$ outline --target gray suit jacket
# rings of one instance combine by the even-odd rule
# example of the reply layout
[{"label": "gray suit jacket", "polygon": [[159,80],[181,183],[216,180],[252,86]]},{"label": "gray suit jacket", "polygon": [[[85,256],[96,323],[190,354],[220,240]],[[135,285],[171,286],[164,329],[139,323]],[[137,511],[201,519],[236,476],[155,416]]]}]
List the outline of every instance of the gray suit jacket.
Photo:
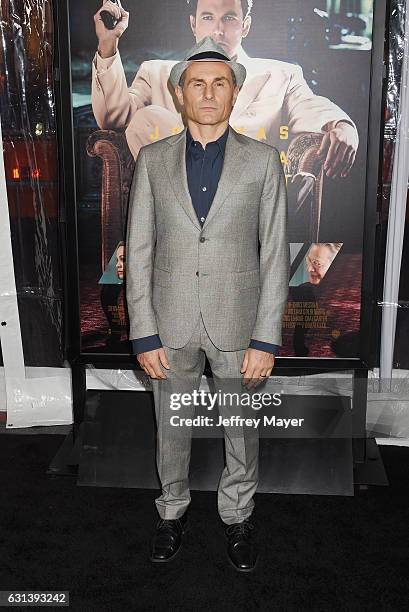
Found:
[{"label": "gray suit jacket", "polygon": [[207,331],[212,341],[220,350],[233,351],[247,348],[251,338],[280,346],[282,321],[288,293],[290,259],[287,232],[287,199],[285,179],[278,152],[275,148],[238,133],[230,125],[222,172],[216,192],[203,228],[197,218],[188,189],[185,158],[186,144],[186,130],[142,147],[137,158],[130,194],[126,243],[126,291],[130,325],[130,340],[159,333],[163,345],[179,349],[188,342],[201,311]]}]

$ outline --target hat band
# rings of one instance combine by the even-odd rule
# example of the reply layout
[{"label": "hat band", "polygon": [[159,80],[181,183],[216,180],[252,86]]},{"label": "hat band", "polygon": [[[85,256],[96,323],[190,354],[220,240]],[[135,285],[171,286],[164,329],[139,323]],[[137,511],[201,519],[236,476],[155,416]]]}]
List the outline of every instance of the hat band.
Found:
[{"label": "hat band", "polygon": [[226,56],[218,52],[214,51],[206,51],[194,55],[188,58],[188,61],[192,60],[196,60],[210,58],[220,59],[226,61],[230,61],[230,59]]}]

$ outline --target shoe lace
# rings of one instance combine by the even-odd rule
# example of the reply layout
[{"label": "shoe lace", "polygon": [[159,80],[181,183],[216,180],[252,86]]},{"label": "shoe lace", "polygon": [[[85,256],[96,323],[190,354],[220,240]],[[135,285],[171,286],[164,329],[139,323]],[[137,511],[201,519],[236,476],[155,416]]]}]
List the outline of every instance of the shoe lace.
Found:
[{"label": "shoe lace", "polygon": [[242,536],[247,537],[254,528],[254,525],[248,521],[243,521],[243,522],[230,525],[226,530],[226,534],[230,537],[238,536]]},{"label": "shoe lace", "polygon": [[158,524],[157,526],[158,530],[168,530],[172,532],[177,533],[180,529],[180,521],[177,519],[159,519]]}]

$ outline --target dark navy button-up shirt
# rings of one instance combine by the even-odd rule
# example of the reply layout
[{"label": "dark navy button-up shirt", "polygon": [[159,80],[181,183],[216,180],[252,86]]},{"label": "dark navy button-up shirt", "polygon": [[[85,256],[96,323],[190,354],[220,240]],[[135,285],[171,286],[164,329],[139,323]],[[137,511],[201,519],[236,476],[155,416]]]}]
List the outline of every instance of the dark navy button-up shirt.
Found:
[{"label": "dark navy button-up shirt", "polygon": [[205,220],[216,192],[223,166],[225,149],[228,133],[228,127],[223,134],[215,141],[207,143],[205,150],[199,141],[194,141],[188,129],[186,136],[186,166],[188,186],[194,208],[199,222],[203,226]]},{"label": "dark navy button-up shirt", "polygon": [[[229,127],[225,131],[216,141],[208,142],[204,149],[200,142],[193,139],[188,128],[186,134],[186,164],[187,180],[192,203],[201,226],[203,226],[216,192],[223,166],[224,156]],[[158,335],[153,335],[131,341],[133,352],[135,354],[160,348],[162,344]],[[249,347],[272,353],[277,355],[279,346],[251,339]]]}]

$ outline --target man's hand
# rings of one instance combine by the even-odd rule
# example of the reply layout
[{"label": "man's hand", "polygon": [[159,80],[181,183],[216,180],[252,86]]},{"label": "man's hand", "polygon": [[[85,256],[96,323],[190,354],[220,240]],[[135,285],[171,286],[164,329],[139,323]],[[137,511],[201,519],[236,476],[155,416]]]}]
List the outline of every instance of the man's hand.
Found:
[{"label": "man's hand", "polygon": [[[121,7],[109,0],[105,0],[100,8],[94,16],[96,35],[98,39],[98,51],[101,57],[105,58],[113,56],[116,52],[118,47],[118,40],[127,28],[129,20],[129,12],[126,11]],[[119,20],[114,29],[110,30],[106,28],[100,16],[101,11],[106,11],[113,15],[115,19]]]},{"label": "man's hand", "polygon": [[147,374],[153,379],[167,379],[167,377],[163,371],[161,365],[167,369],[171,369],[163,347],[160,348],[149,351],[144,352],[137,355],[137,359],[139,363],[145,372]]},{"label": "man's hand", "polygon": [[252,348],[248,348],[245,353],[243,360],[242,366],[240,371],[243,375],[243,384],[247,386],[249,389],[258,385],[266,378],[271,375],[271,372],[274,366],[275,356],[271,353]]},{"label": "man's hand", "polygon": [[340,177],[344,178],[349,174],[354,163],[359,143],[359,139],[356,129],[349,123],[342,121],[337,124],[335,128],[326,133],[323,139],[319,150],[318,155],[323,161],[325,157],[324,170],[327,177],[332,178]]}]

